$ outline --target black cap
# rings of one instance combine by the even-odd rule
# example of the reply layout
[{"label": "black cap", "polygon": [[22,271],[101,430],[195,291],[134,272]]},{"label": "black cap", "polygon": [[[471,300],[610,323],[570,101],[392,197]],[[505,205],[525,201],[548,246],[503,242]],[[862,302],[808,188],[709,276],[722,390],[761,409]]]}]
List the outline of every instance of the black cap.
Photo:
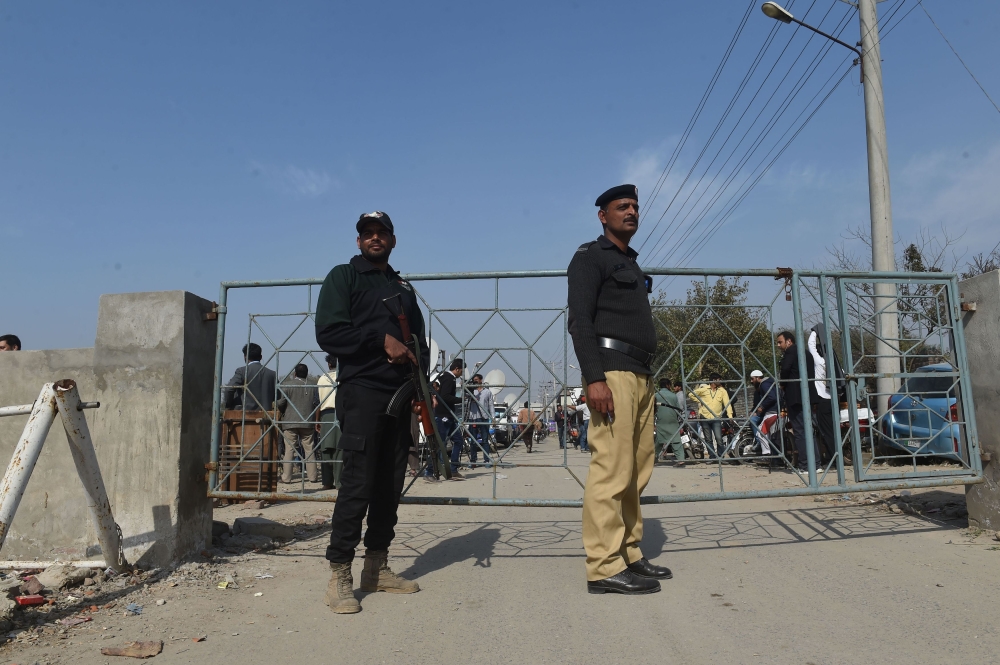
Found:
[{"label": "black cap", "polygon": [[633,199],[638,201],[638,192],[637,187],[631,184],[623,184],[609,189],[599,196],[594,204],[598,207],[603,207],[612,201],[620,199]]},{"label": "black cap", "polygon": [[360,235],[365,224],[373,221],[381,224],[388,229],[390,233],[394,234],[394,228],[390,217],[385,213],[381,211],[376,211],[368,213],[362,214],[359,219],[356,226],[357,231]]}]

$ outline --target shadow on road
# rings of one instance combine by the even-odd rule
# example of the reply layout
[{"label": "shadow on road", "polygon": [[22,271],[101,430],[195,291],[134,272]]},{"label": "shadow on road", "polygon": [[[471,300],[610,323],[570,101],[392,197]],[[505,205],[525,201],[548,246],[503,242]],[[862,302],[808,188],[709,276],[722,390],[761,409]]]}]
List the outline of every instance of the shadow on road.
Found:
[{"label": "shadow on road", "polygon": [[[644,518],[643,553],[651,560],[663,553],[741,547],[799,544],[892,536],[962,529],[964,524],[918,516],[874,511],[861,505],[792,510]],[[420,574],[458,562],[475,559],[477,565],[488,566],[491,557],[582,557],[581,526],[579,520],[563,521],[508,521],[496,523],[443,522],[398,524],[394,556],[414,556],[413,568],[420,567]]]},{"label": "shadow on road", "polygon": [[494,525],[483,524],[470,531],[460,532],[456,535],[443,538],[416,555],[406,573],[407,577],[413,576],[420,577],[455,564],[473,560],[472,566],[490,568],[495,546],[501,535],[501,530]]}]

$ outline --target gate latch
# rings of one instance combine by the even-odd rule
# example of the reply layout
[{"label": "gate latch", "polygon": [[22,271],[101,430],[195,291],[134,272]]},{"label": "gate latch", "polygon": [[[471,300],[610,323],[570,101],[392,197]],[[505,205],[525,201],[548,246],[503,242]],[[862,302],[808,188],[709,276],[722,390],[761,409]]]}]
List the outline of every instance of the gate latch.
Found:
[{"label": "gate latch", "polygon": [[792,268],[784,268],[778,267],[775,280],[785,279],[785,283],[784,287],[785,291],[785,301],[792,301],[791,286],[791,281],[793,274]]},{"label": "gate latch", "polygon": [[210,321],[214,321],[218,319],[219,307],[217,303],[213,301],[212,304],[212,309],[204,314],[203,315],[203,321],[207,322]]}]

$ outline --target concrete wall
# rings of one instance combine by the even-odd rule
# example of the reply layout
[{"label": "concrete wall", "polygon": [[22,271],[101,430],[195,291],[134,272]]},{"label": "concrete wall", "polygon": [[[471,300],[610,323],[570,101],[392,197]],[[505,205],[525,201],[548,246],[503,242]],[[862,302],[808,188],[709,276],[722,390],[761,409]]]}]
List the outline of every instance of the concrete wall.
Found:
[{"label": "concrete wall", "polygon": [[[209,460],[209,448],[216,323],[202,320],[212,304],[188,292],[174,291],[101,296],[95,348],[0,353],[0,405],[32,403],[45,383],[69,377],[77,382],[82,400],[102,402],[99,410],[87,411],[87,418],[116,521],[122,529],[128,560],[147,566],[163,566],[203,549],[211,540],[211,503],[206,497],[205,465]],[[58,419],[45,445],[0,556],[6,559],[95,558],[101,554],[62,428]],[[9,460],[28,416],[0,418],[0,465]]]},{"label": "concrete wall", "polygon": [[966,487],[966,494],[970,525],[986,529],[1000,529],[1000,271],[994,271],[960,282],[960,289],[964,302],[976,302],[976,311],[965,313],[963,317],[971,380],[975,404],[977,427],[982,451],[991,455],[991,461],[984,463],[985,483]]}]

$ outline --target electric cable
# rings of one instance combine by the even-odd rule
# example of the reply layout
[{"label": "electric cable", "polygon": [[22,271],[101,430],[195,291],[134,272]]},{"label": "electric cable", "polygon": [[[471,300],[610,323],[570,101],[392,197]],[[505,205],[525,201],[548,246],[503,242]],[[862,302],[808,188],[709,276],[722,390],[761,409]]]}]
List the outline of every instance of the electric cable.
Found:
[{"label": "electric cable", "polygon": [[[749,67],[741,82],[722,115],[716,124],[702,150],[663,212],[648,233],[637,251],[642,251],[646,244],[656,231],[680,194],[717,134],[725,122],[753,74],[756,70],[763,58],[764,53],[769,49],[779,26],[774,25]],[[654,247],[659,245],[664,234],[669,232],[669,225],[660,235],[654,243]],[[644,215],[640,217],[640,223],[652,205],[651,200],[644,209]],[[814,0],[805,14],[807,15],[818,0]],[[665,181],[663,179],[656,192],[657,196]]]},{"label": "electric cable", "polygon": [[996,110],[1000,113],[1000,108],[974,74],[945,35],[941,29],[931,16],[921,0],[916,1],[942,38],[946,43],[967,72]]},{"label": "electric cable", "polygon": [[751,0],[725,52],[697,106],[673,152],[648,197],[640,217],[640,222],[659,194],[680,154],[701,114],[725,67],[737,43],[756,4],[756,0]]},{"label": "electric cable", "polygon": [[[772,116],[771,121],[757,137],[752,143],[748,153],[741,157],[735,169],[725,180],[719,191],[712,197],[707,205],[697,217],[695,223],[710,212],[711,205],[721,197],[728,185],[737,174],[739,170],[759,147],[765,137],[776,125],[777,120],[782,116],[787,109],[790,102],[794,97],[798,95],[802,88],[815,71],[818,58],[828,52],[828,45],[825,45],[826,51],[822,50],[814,57],[812,62],[808,65],[806,71],[793,86],[792,90],[785,98],[779,106],[780,111],[777,117]],[[681,225],[693,214],[696,207],[711,189],[715,182],[721,175],[722,171],[736,153],[739,147],[753,129],[756,124],[773,100],[775,94],[781,87],[792,71],[791,67],[776,87],[771,99],[770,98],[758,112],[757,115],[747,128],[740,140],[730,153],[726,160],[701,194],[695,204],[681,220]],[[850,17],[850,11],[838,22],[838,27],[833,32],[845,29],[840,24],[845,23]],[[812,37],[811,35],[796,58],[797,63],[802,55],[808,47]],[[662,244],[653,249],[655,250],[650,252],[650,257],[655,257]],[[668,244],[676,233],[672,233],[666,240]],[[725,146],[724,142],[716,156],[721,153]],[[686,237],[690,236],[691,230],[689,229],[685,236]],[[737,129],[738,125],[732,129],[731,135]],[[688,198],[696,191],[693,188]],[[677,215],[672,222],[677,220]],[[761,88],[763,88],[763,82]]]}]

